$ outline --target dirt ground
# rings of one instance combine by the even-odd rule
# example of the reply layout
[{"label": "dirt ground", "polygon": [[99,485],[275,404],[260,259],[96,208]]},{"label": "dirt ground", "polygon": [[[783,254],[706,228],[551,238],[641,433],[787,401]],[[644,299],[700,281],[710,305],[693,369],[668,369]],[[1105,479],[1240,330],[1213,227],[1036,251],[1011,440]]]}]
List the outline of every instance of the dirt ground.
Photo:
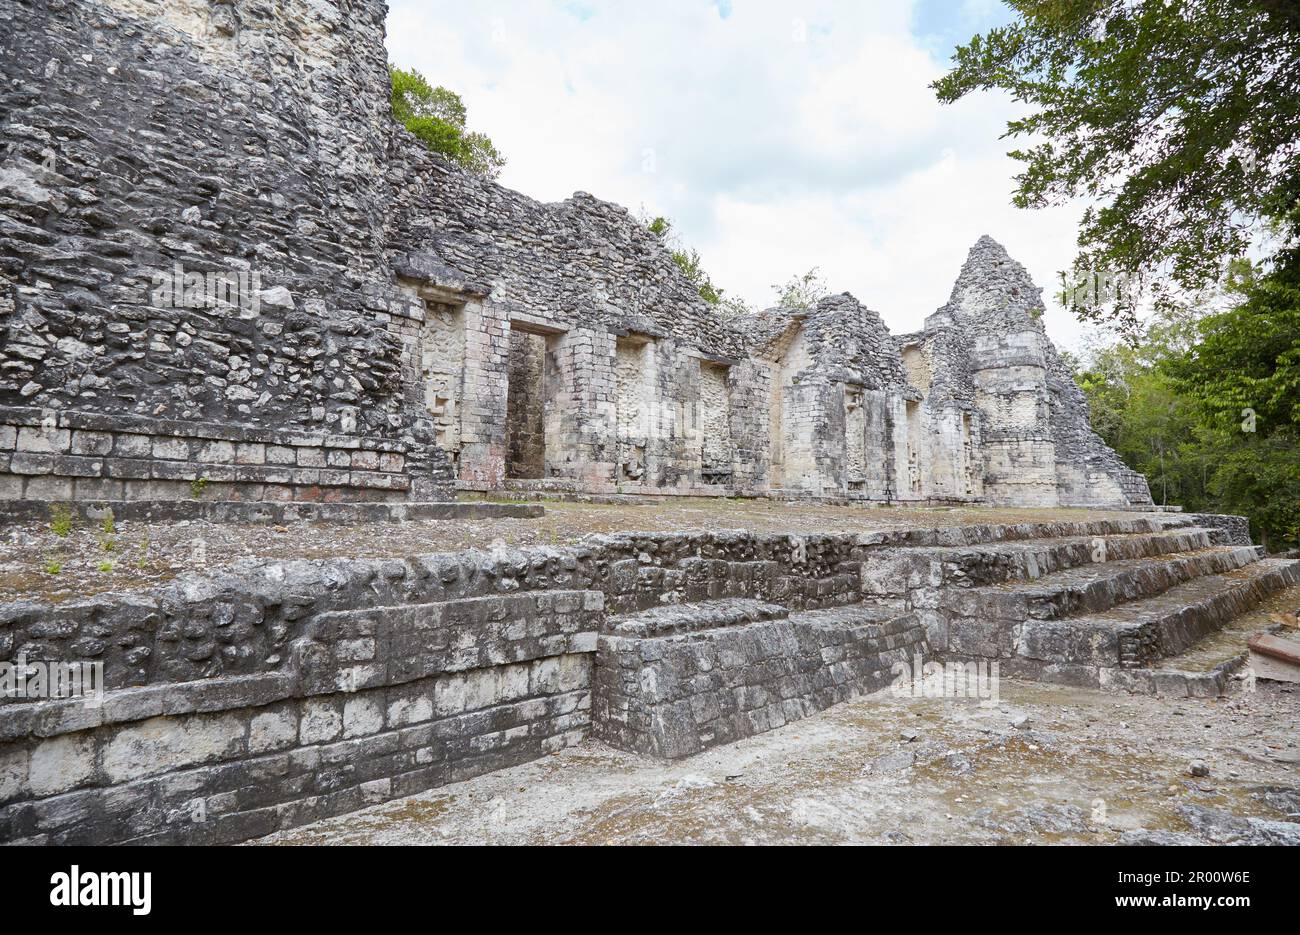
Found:
[{"label": "dirt ground", "polygon": [[266,838],[267,844],[843,844],[856,843],[931,844],[1300,843],[1300,690],[1261,683],[1226,699],[1202,700],[1119,695],[1004,679],[998,683],[997,702],[900,695],[889,689],[768,733],[673,763],[625,754],[593,740],[544,759]]},{"label": "dirt ground", "polygon": [[681,498],[653,504],[597,504],[547,502],[545,516],[533,519],[426,521],[356,525],[299,522],[287,526],[218,524],[193,521],[158,523],[115,521],[56,529],[50,523],[0,526],[0,603],[22,599],[71,600],[110,590],[132,590],[158,585],[186,572],[217,569],[243,559],[319,559],[335,557],[401,557],[501,544],[511,547],[572,544],[587,534],[604,532],[745,529],[760,533],[866,532],[891,528],[1103,518],[1112,514],[1095,510],[971,508],[865,508],[766,501]]}]

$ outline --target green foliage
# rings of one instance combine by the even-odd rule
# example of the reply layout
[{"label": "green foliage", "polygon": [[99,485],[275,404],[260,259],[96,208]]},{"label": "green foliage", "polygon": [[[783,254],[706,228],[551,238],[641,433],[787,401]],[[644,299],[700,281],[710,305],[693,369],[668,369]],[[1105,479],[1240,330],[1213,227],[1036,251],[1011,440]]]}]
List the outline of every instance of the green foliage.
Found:
[{"label": "green foliage", "polygon": [[724,291],[713,283],[702,267],[700,255],[697,251],[682,244],[674,231],[672,222],[664,216],[642,217],[641,221],[648,231],[665,244],[670,256],[686,278],[694,284],[702,298],[725,314],[738,314],[748,310],[742,300],[724,297]]},{"label": "green foliage", "polygon": [[1262,544],[1274,551],[1300,546],[1300,435],[1293,433],[1278,433],[1268,437],[1236,436],[1221,449],[1221,459],[1212,478],[1212,490],[1222,511],[1249,516]]},{"label": "green foliage", "polygon": [[58,575],[62,569],[62,563],[56,560],[49,560],[44,564],[43,569],[47,575]]},{"label": "green foliage", "polygon": [[1093,429],[1116,451],[1125,463],[1146,476],[1156,503],[1181,505],[1190,510],[1204,510],[1212,506],[1208,489],[1211,452],[1198,429],[1194,407],[1178,393],[1160,366],[1167,348],[1153,341],[1137,351],[1124,342],[1096,352],[1089,367],[1075,375],[1090,403]]},{"label": "green foliage", "polygon": [[190,482],[190,492],[193,499],[200,499],[209,482],[207,478],[199,476]]},{"label": "green foliage", "polygon": [[74,517],[70,504],[53,504],[50,506],[51,530],[61,538],[66,538],[70,533],[74,524]]},{"label": "green foliage", "polygon": [[1177,389],[1194,404],[1207,430],[1221,440],[1212,489],[1226,509],[1250,514],[1268,545],[1300,543],[1300,253],[1287,253],[1273,273],[1241,276],[1239,290],[1245,299],[1237,307],[1202,318],[1197,325],[1197,344],[1171,358],[1165,367]]},{"label": "green foliage", "polygon": [[672,230],[672,223],[666,218],[662,216],[658,216],[646,221],[646,227],[651,233],[662,240],[667,240]]},{"label": "green foliage", "polygon": [[1239,269],[1233,285],[1239,304],[1207,315],[1189,311],[1161,313],[1147,327],[1140,345],[1122,343],[1096,351],[1087,366],[1076,369],[1076,378],[1091,403],[1093,427],[1127,464],[1147,476],[1155,501],[1180,504],[1189,510],[1237,513],[1248,516],[1259,540],[1273,550],[1300,545],[1300,262],[1289,258],[1283,267],[1268,275]]},{"label": "green foliage", "polygon": [[112,509],[108,508],[100,521],[100,527],[101,531],[104,536],[112,536],[115,532],[115,518]]},{"label": "green foliage", "polygon": [[779,307],[809,309],[828,294],[829,290],[817,267],[813,267],[801,276],[793,276],[783,285],[773,284],[772,289],[777,294]]},{"label": "green foliage", "polygon": [[459,95],[443,87],[434,87],[416,70],[405,70],[390,66],[392,112],[395,119],[433,151],[447,156],[469,171],[487,178],[496,178],[506,161],[486,135],[468,130],[466,126],[467,111]]},{"label": "green foliage", "polygon": [[1170,369],[1182,390],[1199,403],[1211,423],[1220,429],[1237,430],[1244,419],[1252,419],[1254,424],[1245,434],[1272,435],[1279,432],[1300,433],[1300,255],[1295,255],[1271,275],[1248,278],[1242,289],[1246,300],[1233,309],[1206,317],[1200,321],[1195,349],[1179,356]]},{"label": "green foliage", "polygon": [[[1074,276],[1104,271],[1127,275],[1167,268],[1174,284],[1155,287],[1157,301],[1172,301],[1175,287],[1191,291],[1219,279],[1225,259],[1243,256],[1248,246],[1272,233],[1287,237],[1300,232],[1300,5],[1292,0],[1006,0],[1019,15],[1015,23],[992,30],[956,50],[953,71],[933,84],[940,100],[951,103],[978,89],[1001,89],[1033,108],[1029,116],[1009,122],[1006,136],[1030,139],[1030,146],[1010,154],[1025,164],[1013,200],[1020,207],[1041,207],[1083,197],[1091,201],[1080,230]],[[1080,309],[1081,318],[1133,320],[1132,296]]]},{"label": "green foliage", "polygon": [[114,567],[113,562],[107,559],[104,559],[99,562],[97,566],[98,570],[102,573],[108,573],[112,571]]},{"label": "green foliage", "polygon": [[713,284],[708,276],[701,267],[701,258],[696,250],[689,248],[669,251],[674,262],[686,277],[697,286],[700,296],[713,305],[718,304],[721,300],[722,291]]}]

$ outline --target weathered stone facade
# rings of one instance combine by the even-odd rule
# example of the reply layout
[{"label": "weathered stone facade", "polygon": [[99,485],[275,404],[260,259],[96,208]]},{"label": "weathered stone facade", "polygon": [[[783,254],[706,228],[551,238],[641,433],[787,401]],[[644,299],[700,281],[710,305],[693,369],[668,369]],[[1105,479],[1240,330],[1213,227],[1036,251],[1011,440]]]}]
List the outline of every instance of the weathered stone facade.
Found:
[{"label": "weathered stone facade", "polygon": [[548,205],[468,174],[425,150],[390,119],[382,0],[0,0],[5,25],[0,114],[7,146],[0,161],[0,497],[10,500],[151,501],[202,495],[215,500],[445,501],[461,490],[521,486],[604,493],[776,495],[893,502],[956,501],[1022,504],[1150,504],[1146,487],[1088,429],[1086,405],[1042,330],[1040,294],[1024,271],[987,237],[975,245],[950,300],[917,335],[891,338],[879,316],[845,293],[805,310],[774,309],[741,321],[722,319],[680,273],[661,243],[623,209],[583,194]]}]

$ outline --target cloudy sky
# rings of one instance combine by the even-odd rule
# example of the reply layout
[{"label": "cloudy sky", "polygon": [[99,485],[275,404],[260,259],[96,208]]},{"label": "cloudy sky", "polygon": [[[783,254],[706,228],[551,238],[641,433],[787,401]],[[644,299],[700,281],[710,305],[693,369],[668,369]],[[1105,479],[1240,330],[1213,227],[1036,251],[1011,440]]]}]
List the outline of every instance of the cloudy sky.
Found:
[{"label": "cloudy sky", "polygon": [[1084,330],[1049,298],[1058,275],[1073,256],[1078,206],[1026,213],[1009,204],[1016,164],[1004,155],[1013,146],[999,138],[1016,107],[1002,95],[984,94],[945,108],[926,85],[946,70],[954,45],[1009,17],[998,0],[848,0],[792,3],[763,0],[510,0],[390,0],[389,59],[463,95],[472,128],[486,132],[509,160],[500,181],[542,201],[559,200],[578,190],[674,220],[684,242],[698,249],[714,282],[757,306],[771,305],[773,284],[817,266],[833,291],[848,291],[879,312],[894,332],[914,331],[946,298],[969,246],[984,232],[1000,240],[1048,291],[1048,333],[1063,347],[1077,347]]}]

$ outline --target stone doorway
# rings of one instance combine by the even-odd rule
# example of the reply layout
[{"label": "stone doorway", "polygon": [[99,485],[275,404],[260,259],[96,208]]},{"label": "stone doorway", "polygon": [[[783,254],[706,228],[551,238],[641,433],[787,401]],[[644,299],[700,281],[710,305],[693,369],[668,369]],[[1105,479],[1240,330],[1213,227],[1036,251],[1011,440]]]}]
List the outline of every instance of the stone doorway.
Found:
[{"label": "stone doorway", "polygon": [[808,452],[807,424],[795,403],[799,377],[812,364],[803,330],[799,323],[793,322],[772,346],[767,359],[770,369],[769,428],[769,488],[776,489],[793,486],[811,465]]},{"label": "stone doorway", "polygon": [[512,323],[507,373],[506,436],[507,443],[506,479],[539,479],[547,476],[547,414],[555,393],[556,380],[554,347],[558,335],[522,329],[517,323]]},{"label": "stone doorway", "polygon": [[699,365],[699,388],[700,482],[705,485],[730,485],[733,479],[735,454],[731,430],[730,374],[728,365],[702,360]]},{"label": "stone doorway", "polygon": [[616,421],[617,460],[615,474],[615,482],[646,483],[650,442],[655,433],[658,412],[656,402],[656,345],[653,340],[641,335],[631,335],[617,338],[615,347]]}]

